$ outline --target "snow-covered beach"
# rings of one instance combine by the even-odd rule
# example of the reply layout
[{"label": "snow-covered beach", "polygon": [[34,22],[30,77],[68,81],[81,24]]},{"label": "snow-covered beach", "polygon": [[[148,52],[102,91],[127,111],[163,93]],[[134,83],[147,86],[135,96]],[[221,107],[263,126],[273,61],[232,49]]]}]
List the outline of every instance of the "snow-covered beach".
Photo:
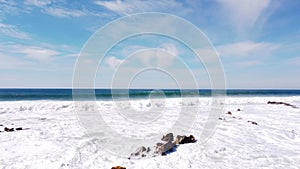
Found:
[{"label": "snow-covered beach", "polygon": [[[97,142],[97,138],[89,137],[85,135],[84,129],[81,125],[74,110],[74,103],[70,101],[41,100],[29,101],[0,101],[0,132],[0,168],[68,168],[109,168],[119,165],[128,168],[222,168],[298,168],[300,164],[300,109],[282,105],[266,104],[271,101],[285,102],[300,107],[300,96],[281,96],[277,97],[269,96],[228,96],[226,100],[215,131],[211,138],[203,144],[195,143],[180,145],[175,151],[164,156],[134,160],[116,156],[104,150]],[[200,97],[195,105],[192,101],[185,106],[200,106],[199,110],[203,113],[203,119],[200,118],[200,125],[205,122],[206,112],[210,104],[210,97]],[[108,113],[114,111],[112,107],[112,101],[97,101],[97,104],[102,111]],[[166,110],[175,110],[180,104],[179,98],[167,98]],[[137,105],[141,109],[148,109],[147,100],[136,100],[132,105]],[[11,128],[16,128],[20,127],[29,129],[10,132],[4,132],[4,127]],[[122,125],[122,122],[109,118],[110,122]],[[198,134],[194,134],[197,140],[201,140]],[[252,123],[256,121],[257,125]]]}]

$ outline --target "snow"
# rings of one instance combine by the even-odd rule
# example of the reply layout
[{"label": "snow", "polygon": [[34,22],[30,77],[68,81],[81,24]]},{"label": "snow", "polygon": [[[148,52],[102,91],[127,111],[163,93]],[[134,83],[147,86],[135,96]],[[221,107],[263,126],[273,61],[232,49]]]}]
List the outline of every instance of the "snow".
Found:
[{"label": "snow", "polygon": [[[4,127],[14,128],[18,127],[29,128],[28,130],[0,133],[0,168],[63,168],[110,168],[118,165],[130,168],[203,168],[298,168],[300,164],[300,109],[281,105],[271,105],[266,103],[270,101],[280,101],[289,103],[300,107],[300,96],[278,97],[226,97],[223,110],[220,116],[223,120],[218,120],[218,125],[213,135],[207,142],[179,145],[175,151],[164,156],[134,160],[130,160],[121,156],[117,156],[107,151],[99,142],[98,138],[87,136],[84,128],[79,121],[72,101],[0,101],[0,125],[0,130],[4,131]],[[132,125],[126,121],[116,116],[116,109],[113,101],[97,101],[98,108],[105,120],[112,123],[112,128],[120,133],[130,134],[134,136],[157,133],[160,125],[172,126],[177,119],[180,106],[185,105],[191,112],[195,106],[199,106],[200,115],[196,124],[197,128],[190,131],[197,139],[201,140],[199,132],[205,124],[211,102],[210,98],[202,97],[196,100],[192,99],[184,103],[181,99],[171,98],[167,99],[166,105],[160,100],[152,101],[151,106],[159,108],[164,105],[163,114],[152,111],[147,100],[137,100],[126,103],[121,101],[117,103],[125,110],[130,108],[150,113],[149,119],[158,116],[160,118],[147,127]],[[247,121],[255,121],[258,125],[251,124]],[[229,110],[233,115],[226,114]]]}]

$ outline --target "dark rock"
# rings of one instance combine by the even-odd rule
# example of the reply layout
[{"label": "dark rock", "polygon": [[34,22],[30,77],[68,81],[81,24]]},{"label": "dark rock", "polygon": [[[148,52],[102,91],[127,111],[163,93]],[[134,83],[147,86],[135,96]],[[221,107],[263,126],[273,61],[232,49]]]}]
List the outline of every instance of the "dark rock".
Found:
[{"label": "dark rock", "polygon": [[227,114],[231,115],[233,114],[229,111],[228,110]]},{"label": "dark rock", "polygon": [[14,128],[9,128],[5,127],[4,130],[4,131],[9,132],[13,132],[14,130]]},{"label": "dark rock", "polygon": [[221,120],[225,120],[226,119],[220,117],[217,119]]},{"label": "dark rock", "polygon": [[288,103],[282,102],[270,101],[269,100],[267,104],[271,104],[280,105],[280,104],[294,108],[298,108],[296,106]]},{"label": "dark rock", "polygon": [[177,136],[176,142],[179,144],[194,143],[196,142],[196,140],[194,136],[192,135],[188,136],[189,137],[185,136]]},{"label": "dark rock", "polygon": [[258,123],[253,121],[246,121],[249,123],[256,125],[258,125]]},{"label": "dark rock", "polygon": [[3,126],[1,123],[0,126]]},{"label": "dark rock", "polygon": [[119,166],[115,166],[115,167],[110,168],[112,169],[127,169],[125,167]]},{"label": "dark rock", "polygon": [[23,128],[21,127],[19,127],[14,129],[18,130],[23,130]]},{"label": "dark rock", "polygon": [[241,109],[237,109],[237,111],[241,111]]}]

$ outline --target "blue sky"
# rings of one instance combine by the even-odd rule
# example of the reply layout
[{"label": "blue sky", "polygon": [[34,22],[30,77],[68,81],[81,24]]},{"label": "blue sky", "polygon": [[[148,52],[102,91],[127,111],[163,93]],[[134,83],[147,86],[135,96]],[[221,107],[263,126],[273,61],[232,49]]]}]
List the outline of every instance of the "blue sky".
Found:
[{"label": "blue sky", "polygon": [[[115,19],[132,14],[144,12],[158,12],[167,13],[181,17],[192,23],[202,30],[211,41],[218,53],[223,65],[228,88],[300,88],[300,10],[300,1],[290,0],[185,0],[181,1],[171,0],[162,0],[158,1],[146,0],[142,1],[134,0],[115,1],[95,0],[78,1],[64,0],[0,0],[0,87],[64,87],[72,87],[73,72],[77,57],[85,43],[94,32]],[[163,49],[187,61],[191,61],[193,54],[188,52],[182,45],[170,39],[142,36],[117,45],[109,52],[105,61],[100,64],[100,69],[96,79],[96,87],[109,87],[109,81],[116,67],[125,59],[121,56],[125,56],[137,50],[149,47],[155,47]],[[196,77],[201,88],[208,88],[207,77],[201,73],[205,68],[187,62],[190,68],[199,73]],[[155,75],[157,81],[155,87],[168,88],[173,86],[166,83],[170,78],[160,81],[165,75]],[[153,78],[149,72],[139,77],[140,81],[136,85],[143,86],[152,82],[146,81]]]}]

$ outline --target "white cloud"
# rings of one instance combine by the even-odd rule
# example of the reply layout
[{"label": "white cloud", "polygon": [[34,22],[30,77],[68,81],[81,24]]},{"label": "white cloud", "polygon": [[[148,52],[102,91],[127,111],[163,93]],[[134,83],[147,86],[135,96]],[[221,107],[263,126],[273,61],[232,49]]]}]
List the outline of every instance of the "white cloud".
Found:
[{"label": "white cloud", "polygon": [[3,35],[12,37],[20,39],[31,39],[30,35],[28,33],[20,31],[17,27],[12,25],[0,23],[0,34],[4,34]]},{"label": "white cloud", "polygon": [[111,68],[112,69],[114,70],[118,68],[118,66],[124,61],[113,56],[112,56],[110,57],[106,60],[106,62]]},{"label": "white cloud", "polygon": [[298,66],[300,66],[300,57],[295,57],[287,59],[287,64]]},{"label": "white cloud", "polygon": [[168,9],[176,7],[179,7],[180,5],[179,3],[173,0],[162,0],[158,1],[146,0],[143,1],[139,0],[127,0],[123,1],[119,0],[114,0],[116,1],[95,1],[95,4],[102,6],[114,12],[126,15],[134,13],[143,12],[149,12],[161,9]]},{"label": "white cloud", "polygon": [[177,57],[179,53],[175,45],[170,43],[165,43],[161,45],[161,49],[165,50],[166,51],[172,55],[176,57]]},{"label": "white cloud", "polygon": [[26,55],[28,58],[32,58],[32,59],[44,62],[50,61],[52,58],[60,54],[60,53],[54,50],[43,48],[35,46],[28,46],[24,48],[24,46],[19,46],[21,47],[17,47],[19,51],[18,52],[18,53],[22,53]]},{"label": "white cloud", "polygon": [[218,0],[219,4],[220,3],[224,10],[224,15],[228,15],[228,16],[236,27],[237,27],[237,29],[241,31],[245,29],[248,29],[254,26],[257,22],[259,18],[264,16],[262,16],[271,3],[271,0]]},{"label": "white cloud", "polygon": [[262,64],[261,61],[257,60],[248,60],[250,61],[245,61],[239,62],[239,66],[242,67],[249,67]]},{"label": "white cloud", "polygon": [[33,5],[38,7],[42,7],[50,4],[53,2],[50,0],[25,0],[24,4],[25,3],[27,5]]},{"label": "white cloud", "polygon": [[0,61],[1,59],[0,65],[0,69],[18,69],[27,67],[32,66],[32,63],[30,62],[17,57],[7,55],[1,52],[0,53]]},{"label": "white cloud", "polygon": [[55,57],[61,54],[60,52],[51,49],[35,46],[31,46],[16,44],[12,44],[14,45],[4,45],[0,46],[0,52],[5,55],[14,55],[12,56],[20,55],[21,57],[25,56],[27,59],[25,60],[32,59],[30,60],[35,60],[41,62],[48,62],[52,60]]},{"label": "white cloud", "polygon": [[270,55],[273,51],[279,47],[280,46],[271,43],[261,42],[246,41],[242,42],[239,42],[225,45],[217,47],[217,51],[218,51],[221,57],[240,57],[253,56],[257,56]]},{"label": "white cloud", "polygon": [[[70,9],[57,2],[53,0],[27,0],[23,3],[26,5],[28,5],[28,7],[33,6],[35,6],[41,9],[42,11],[43,12],[50,15],[60,17],[79,17],[87,15],[87,12],[77,9]],[[56,5],[55,6],[55,7],[52,6]]]},{"label": "white cloud", "polygon": [[0,21],[5,19],[7,14],[11,15],[14,14],[19,13],[19,9],[17,7],[17,3],[11,0],[1,0],[0,3]]},{"label": "white cloud", "polygon": [[[200,55],[196,58],[200,57],[201,61],[205,63],[212,63],[217,62],[219,61],[219,57],[216,52],[218,52],[213,49],[214,48],[198,48],[200,49],[196,49],[197,54],[198,54]],[[197,59],[195,60],[194,61],[194,62],[198,62],[199,60]]]},{"label": "white cloud", "polygon": [[50,8],[46,8],[45,11],[47,14],[60,17],[78,17],[85,16],[86,14],[86,13],[80,10],[69,9],[65,8],[56,8],[48,7]]},{"label": "white cloud", "polygon": [[139,60],[141,60],[144,65],[148,66],[152,66],[167,67],[173,64],[174,60],[178,57],[179,53],[178,48],[177,50],[176,45],[169,43],[163,43],[157,48],[142,48],[138,50],[133,52],[135,56],[139,58]]},{"label": "white cloud", "polygon": [[147,48],[146,46],[138,45],[130,45],[125,47],[123,48],[125,49],[123,49],[121,54],[124,56],[127,56],[131,54],[140,50],[147,49]]}]

